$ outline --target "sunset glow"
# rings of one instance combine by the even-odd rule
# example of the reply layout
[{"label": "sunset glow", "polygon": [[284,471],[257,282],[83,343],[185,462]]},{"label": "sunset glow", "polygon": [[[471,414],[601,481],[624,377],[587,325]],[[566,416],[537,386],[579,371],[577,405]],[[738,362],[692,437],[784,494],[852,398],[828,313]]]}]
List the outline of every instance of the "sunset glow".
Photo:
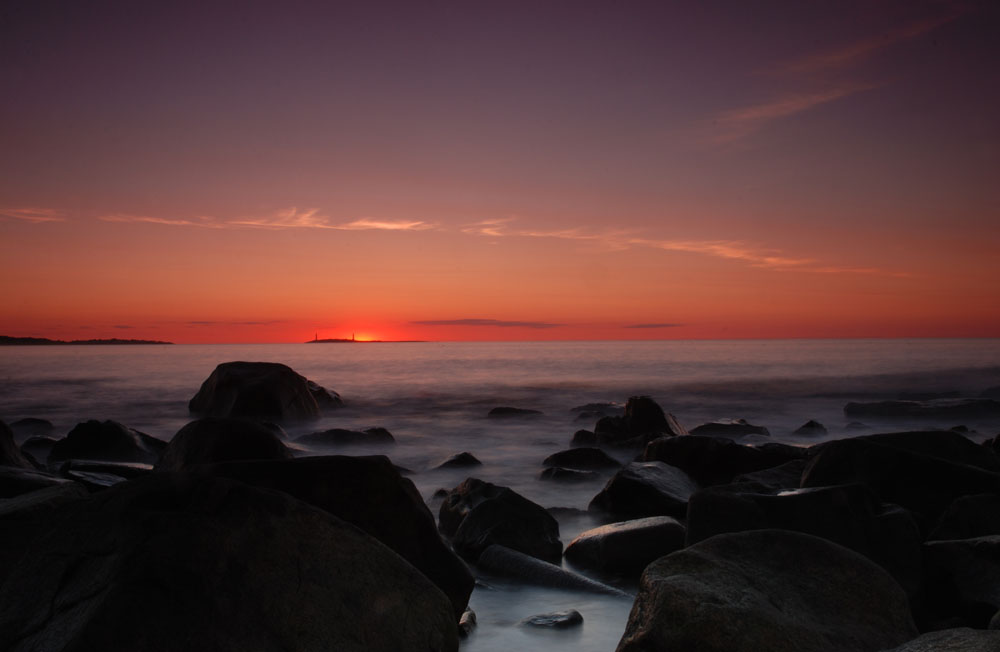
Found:
[{"label": "sunset glow", "polygon": [[671,3],[294,3],[233,9],[210,3],[21,3],[1,23],[3,100],[0,109],[0,334],[57,338],[140,338],[190,342],[302,342],[316,337],[367,340],[525,340],[1000,336],[1000,94],[997,2],[870,2],[769,4],[767,11],[734,1],[703,8]]}]

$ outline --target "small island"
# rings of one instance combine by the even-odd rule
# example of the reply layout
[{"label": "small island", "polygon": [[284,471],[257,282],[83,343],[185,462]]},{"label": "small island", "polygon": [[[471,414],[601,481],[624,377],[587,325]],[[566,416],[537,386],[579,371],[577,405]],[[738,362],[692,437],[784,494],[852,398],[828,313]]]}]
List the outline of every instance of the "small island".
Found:
[{"label": "small island", "polygon": [[29,337],[20,337],[4,336],[0,335],[0,345],[31,345],[35,346],[42,345],[170,345],[174,342],[150,340],[113,338],[103,339],[71,340],[55,340],[47,338]]},{"label": "small island", "polygon": [[351,338],[325,338],[321,339],[316,335],[313,340],[308,340],[303,343],[353,343],[357,344],[380,343],[417,343],[424,342],[424,340],[370,340],[366,339],[362,340],[357,340],[353,334]]}]

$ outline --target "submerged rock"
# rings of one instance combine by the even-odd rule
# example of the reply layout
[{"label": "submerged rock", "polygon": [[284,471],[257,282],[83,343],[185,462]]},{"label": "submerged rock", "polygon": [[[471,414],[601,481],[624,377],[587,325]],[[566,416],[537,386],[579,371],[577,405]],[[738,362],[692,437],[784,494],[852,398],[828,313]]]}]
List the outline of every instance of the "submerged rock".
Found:
[{"label": "submerged rock", "polygon": [[761,530],[717,536],[653,562],[643,574],[639,591],[617,652],[636,652],[648,650],[697,650],[701,652],[871,652],[900,644],[917,636],[905,593],[885,571],[855,552],[812,536],[779,530]]},{"label": "submerged rock", "polygon": [[503,546],[494,544],[487,547],[481,554],[477,563],[478,567],[501,576],[516,578],[530,584],[552,588],[624,596],[620,590],[567,570],[559,566]]},{"label": "submerged rock", "polygon": [[764,427],[751,424],[744,419],[731,419],[727,420],[721,420],[700,425],[691,430],[689,434],[711,437],[723,437],[737,439],[750,435],[770,436],[768,429]]},{"label": "submerged rock", "polygon": [[662,515],[685,518],[689,497],[700,488],[684,471],[661,462],[634,462],[624,467],[610,479],[602,491],[593,498],[589,506],[590,510],[601,510],[614,514],[633,516],[653,516]]},{"label": "submerged rock", "polygon": [[434,467],[435,469],[458,468],[467,468],[482,465],[482,462],[469,452],[463,452],[450,457]]},{"label": "submerged rock", "polygon": [[845,405],[844,410],[845,415],[851,418],[875,418],[938,419],[959,420],[963,419],[988,418],[1000,416],[1000,401],[989,398],[962,398],[960,399],[938,399],[921,401],[907,400],[886,401],[865,403],[851,402]]},{"label": "submerged rock", "polygon": [[264,648],[320,652],[333,649],[355,652],[414,650],[457,651],[458,640],[452,604],[424,575],[360,529],[281,493],[264,491],[223,479],[171,474],[156,474],[114,487],[56,512],[50,531],[40,537],[0,589],[0,631],[7,649],[16,652],[31,650],[150,650],[212,649],[218,652],[233,652]]},{"label": "submerged rock", "polygon": [[331,408],[342,406],[339,395],[308,380],[284,364],[265,362],[229,362],[218,365],[189,403],[190,413],[211,417],[233,417],[283,421],[313,419],[320,417],[320,405]]},{"label": "submerged rock", "polygon": [[591,447],[596,446],[598,442],[596,434],[592,431],[581,429],[575,432],[571,440],[570,445],[574,447],[582,446],[583,447]]},{"label": "submerged rock", "polygon": [[395,439],[389,431],[380,427],[375,427],[359,431],[336,428],[315,432],[298,437],[294,442],[314,446],[337,446],[360,445],[387,445],[396,444]]},{"label": "submerged rock", "polygon": [[578,611],[574,610],[565,611],[534,615],[523,620],[521,624],[526,626],[562,629],[583,625],[583,617]]},{"label": "submerged rock", "polygon": [[14,421],[9,424],[12,431],[20,437],[49,436],[54,430],[54,425],[48,420],[40,418],[29,417],[19,419]]},{"label": "submerged rock", "polygon": [[534,417],[540,416],[544,413],[538,410],[504,406],[502,407],[496,407],[490,410],[487,415],[490,418],[501,418]]},{"label": "submerged rock", "polygon": [[190,422],[177,433],[164,451],[156,466],[159,471],[178,471],[187,470],[199,465],[229,461],[261,459],[290,459],[292,454],[282,441],[281,429],[250,420],[209,417]]},{"label": "submerged rock", "polygon": [[111,420],[101,422],[91,420],[76,425],[65,438],[53,445],[48,457],[49,463],[71,459],[84,459],[108,461],[154,463],[167,446],[166,442]]},{"label": "submerged rock", "polygon": [[809,420],[793,432],[794,435],[810,437],[815,436],[823,436],[828,434],[827,428],[820,422],[813,420]]},{"label": "submerged rock", "polygon": [[656,516],[604,525],[585,531],[567,545],[564,556],[574,564],[587,568],[614,572],[639,573],[652,561],[684,547],[685,541],[685,526],[671,517]]}]

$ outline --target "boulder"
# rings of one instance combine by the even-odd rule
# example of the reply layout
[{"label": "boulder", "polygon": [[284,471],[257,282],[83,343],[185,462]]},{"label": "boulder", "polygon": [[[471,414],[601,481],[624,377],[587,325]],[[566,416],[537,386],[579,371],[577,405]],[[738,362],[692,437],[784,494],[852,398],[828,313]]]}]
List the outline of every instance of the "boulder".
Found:
[{"label": "boulder", "polygon": [[20,450],[27,456],[30,456],[44,465],[53,447],[59,440],[55,438],[47,436],[31,436],[21,444]]},{"label": "boulder", "polygon": [[594,446],[598,443],[596,434],[592,431],[581,429],[575,432],[571,440],[570,445],[574,447],[582,446],[585,447],[590,447]]},{"label": "boulder", "polygon": [[699,489],[697,483],[681,469],[670,466],[662,462],[631,462],[613,476],[598,495],[593,498],[589,506],[590,510],[602,510],[612,514],[637,517],[662,515],[685,518],[689,497]]},{"label": "boulder", "polygon": [[679,424],[673,415],[665,413],[659,405],[648,396],[633,396],[628,399],[623,417],[611,416],[603,417],[597,421],[594,432],[598,444],[612,446],[639,447],[656,438],[666,436],[686,435],[687,431]]},{"label": "boulder", "polygon": [[559,482],[570,483],[586,482],[601,478],[601,475],[594,471],[570,469],[559,467],[550,467],[543,470],[539,475],[539,479]]},{"label": "boulder", "polygon": [[590,447],[582,447],[580,448],[573,448],[555,453],[543,460],[543,465],[547,467],[559,467],[578,470],[598,470],[622,467],[620,463],[601,449]]},{"label": "boulder", "polygon": [[49,436],[54,430],[54,426],[50,421],[40,418],[29,417],[19,419],[14,421],[9,424],[12,431],[20,438],[39,436]]},{"label": "boulder", "polygon": [[954,628],[937,631],[928,632],[898,647],[893,648],[884,652],[997,652],[1000,648],[1000,631],[986,631],[967,628]]},{"label": "boulder", "polygon": [[35,467],[22,453],[14,441],[14,436],[12,431],[5,422],[0,421],[0,466],[9,466],[27,469],[34,469]]},{"label": "boulder", "polygon": [[198,472],[234,479],[256,487],[281,491],[327,512],[360,528],[390,548],[424,574],[450,598],[457,621],[466,607],[473,588],[473,578],[465,564],[447,546],[438,533],[433,516],[410,480],[401,476],[388,458],[383,456],[324,456],[289,460],[229,462],[200,468]]},{"label": "boulder", "polygon": [[896,400],[864,403],[852,402],[845,405],[844,410],[845,415],[850,418],[912,419],[954,420],[992,418],[1000,416],[1000,401],[990,398],[945,398],[922,401],[910,400]]},{"label": "boulder", "polygon": [[471,608],[467,608],[463,613],[459,620],[458,627],[458,633],[460,638],[465,639],[474,631],[477,625],[477,620],[476,613]]},{"label": "boulder", "polygon": [[537,410],[504,406],[496,407],[490,410],[487,415],[490,418],[503,418],[534,417],[541,416],[543,413]]},{"label": "boulder", "polygon": [[744,419],[726,419],[699,425],[691,430],[689,434],[710,437],[723,437],[737,439],[750,435],[770,436],[768,429],[764,427],[751,424]]},{"label": "boulder", "polygon": [[602,571],[638,574],[652,561],[684,547],[685,539],[685,527],[675,519],[663,515],[609,524],[585,531],[568,544],[564,554],[565,558],[577,566]]},{"label": "boulder", "polygon": [[91,420],[76,425],[65,438],[53,445],[48,457],[49,463],[71,459],[83,459],[109,461],[154,463],[167,446],[166,442],[110,420],[102,422]]},{"label": "boulder", "polygon": [[806,465],[804,460],[796,459],[774,467],[735,476],[732,481],[734,484],[747,483],[755,484],[766,488],[775,493],[787,489],[798,489],[801,482],[801,477]]},{"label": "boulder", "polygon": [[222,479],[162,473],[125,483],[58,511],[48,532],[42,535],[0,589],[0,636],[5,650],[163,650],[208,649],[220,652],[262,649],[371,651],[424,650],[457,651],[457,630],[451,603],[427,578],[386,547],[357,528],[286,495]]},{"label": "boulder", "polygon": [[928,540],[966,539],[992,535],[1000,535],[1000,494],[991,493],[963,496],[953,501],[944,512],[929,535]]},{"label": "boulder", "polygon": [[320,401],[327,407],[338,407],[342,405],[338,394],[312,383],[284,364],[265,362],[229,362],[218,365],[189,403],[190,412],[197,415],[212,417],[230,417],[285,421],[313,419],[320,417]]},{"label": "boulder", "polygon": [[801,459],[806,451],[796,447],[780,444],[768,444],[758,447],[739,444],[728,438],[691,435],[682,437],[666,437],[649,442],[643,454],[643,461],[660,461],[683,470],[702,486],[707,486],[730,483],[736,475],[758,471],[774,467],[794,459]]},{"label": "boulder", "polygon": [[545,509],[510,489],[470,477],[450,492],[441,505],[439,515],[440,530],[451,537],[456,551],[470,561],[476,561],[484,549],[493,544],[499,544],[520,552],[548,561],[560,561],[562,552],[558,523]]},{"label": "boulder", "polygon": [[759,530],[717,536],[659,559],[646,567],[618,652],[636,652],[648,650],[697,650],[701,652],[803,652],[872,652],[903,643],[917,636],[904,592],[884,570],[851,550],[809,535],[779,530]]},{"label": "boulder", "polygon": [[434,467],[435,469],[458,468],[467,468],[482,465],[482,462],[469,452],[463,452],[450,457]]},{"label": "boulder", "polygon": [[358,431],[336,428],[315,432],[298,437],[294,442],[311,446],[337,446],[360,445],[380,445],[395,444],[395,439],[387,429],[379,427]]},{"label": "boulder", "polygon": [[923,547],[926,588],[930,611],[938,621],[949,622],[959,621],[964,625],[984,630],[1000,608],[1000,536],[993,535],[969,539],[926,542]]},{"label": "boulder", "polygon": [[494,544],[487,547],[481,554],[477,563],[478,567],[496,575],[517,579],[533,585],[564,590],[577,591],[622,596],[622,591],[565,569],[555,564],[544,561],[501,545]]},{"label": "boulder", "polygon": [[828,434],[827,428],[820,422],[813,420],[809,420],[793,432],[794,435],[808,437],[824,436]]},{"label": "boulder", "polygon": [[898,504],[919,513],[932,523],[957,498],[964,495],[987,493],[1000,493],[1000,474],[989,469],[996,463],[996,454],[971,442],[960,434],[949,431],[936,431],[866,436],[825,442],[809,450],[810,459],[802,476],[802,487],[813,487],[862,482],[872,488],[882,501]]},{"label": "boulder", "polygon": [[278,430],[258,422],[241,419],[209,417],[190,422],[179,430],[164,451],[156,466],[159,471],[183,471],[199,465],[230,461],[260,459],[288,459],[292,457],[291,452],[282,441]]},{"label": "boulder", "polygon": [[535,615],[522,620],[521,624],[526,626],[556,629],[564,629],[583,625],[583,617],[577,610],[568,610],[568,611],[556,612]]}]

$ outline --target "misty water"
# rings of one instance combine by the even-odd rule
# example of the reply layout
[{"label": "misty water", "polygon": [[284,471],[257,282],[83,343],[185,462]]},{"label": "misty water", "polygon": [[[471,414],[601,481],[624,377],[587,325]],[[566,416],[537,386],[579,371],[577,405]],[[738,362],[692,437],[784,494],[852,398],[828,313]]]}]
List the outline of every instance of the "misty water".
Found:
[{"label": "misty water", "polygon": [[[432,497],[436,489],[453,487],[470,475],[509,487],[547,508],[572,508],[555,511],[564,543],[602,520],[583,511],[610,474],[587,482],[564,484],[539,479],[544,457],[568,447],[575,430],[593,428],[594,420],[580,420],[572,408],[596,401],[622,404],[631,395],[649,395],[688,428],[716,419],[742,418],[769,429],[772,440],[808,446],[820,440],[791,434],[810,418],[825,424],[831,438],[918,428],[968,426],[972,440],[981,441],[1000,432],[1000,420],[950,423],[865,420],[864,429],[849,429],[842,409],[847,402],[939,395],[979,396],[985,389],[1000,385],[1000,339],[969,340],[852,340],[500,343],[454,343],[4,347],[0,352],[0,418],[8,422],[28,416],[52,420],[60,437],[82,420],[113,419],[166,441],[190,419],[186,404],[218,363],[237,360],[283,362],[311,380],[340,393],[347,406],[308,424],[286,424],[290,438],[320,429],[383,426],[393,433],[397,444],[375,449],[344,448],[300,449],[298,454],[385,454],[404,469],[436,515],[439,502]],[[525,649],[613,651],[623,631],[632,600],[539,588],[477,573],[481,581],[471,599],[480,626],[462,647],[470,652]],[[530,615],[568,609],[576,609],[584,616],[584,627],[566,631],[538,631],[517,624]],[[431,470],[441,461],[464,450],[476,455],[484,464],[471,470]],[[532,419],[489,419],[486,413],[498,405],[534,409],[544,414]],[[635,586],[621,577],[598,577],[634,595]],[[635,452],[613,453],[626,462]]]}]

